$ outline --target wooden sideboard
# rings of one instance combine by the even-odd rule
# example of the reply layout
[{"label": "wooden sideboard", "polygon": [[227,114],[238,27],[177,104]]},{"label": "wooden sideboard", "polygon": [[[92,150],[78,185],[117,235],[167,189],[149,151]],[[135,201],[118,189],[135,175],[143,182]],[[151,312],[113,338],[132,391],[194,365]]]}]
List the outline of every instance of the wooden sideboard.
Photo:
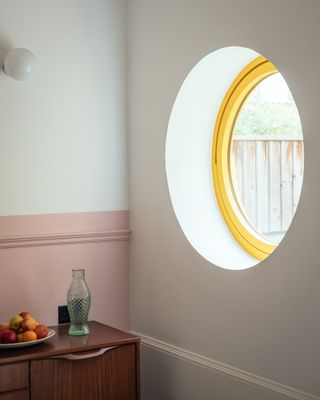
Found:
[{"label": "wooden sideboard", "polygon": [[91,333],[87,336],[68,336],[69,324],[50,327],[56,331],[54,338],[36,345],[19,349],[6,349],[0,351],[0,400],[139,400],[139,338],[135,336],[91,320],[89,324]]}]

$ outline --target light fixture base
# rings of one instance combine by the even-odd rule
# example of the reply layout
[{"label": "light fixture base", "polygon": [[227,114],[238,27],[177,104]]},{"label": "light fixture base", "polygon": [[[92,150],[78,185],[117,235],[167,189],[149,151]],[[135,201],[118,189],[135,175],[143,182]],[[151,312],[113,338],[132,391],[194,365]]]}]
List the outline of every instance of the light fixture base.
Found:
[{"label": "light fixture base", "polygon": [[30,50],[23,48],[15,48],[8,53],[5,57],[4,62],[4,72],[11,77],[16,80],[25,80],[29,79],[32,75],[36,61],[36,58]]}]

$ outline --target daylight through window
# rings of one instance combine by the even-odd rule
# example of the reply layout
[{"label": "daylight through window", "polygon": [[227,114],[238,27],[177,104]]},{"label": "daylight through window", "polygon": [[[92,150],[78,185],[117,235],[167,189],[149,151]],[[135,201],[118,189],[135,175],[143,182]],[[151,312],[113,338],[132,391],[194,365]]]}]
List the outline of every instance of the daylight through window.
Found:
[{"label": "daylight through window", "polygon": [[291,93],[284,79],[273,64],[263,57],[259,57],[242,70],[231,86],[222,103],[216,122],[213,147],[213,171],[215,190],[221,211],[230,230],[239,243],[252,255],[259,259],[263,259],[270,254],[283,238],[291,223],[296,210],[302,186],[303,170],[303,139],[299,115]]}]

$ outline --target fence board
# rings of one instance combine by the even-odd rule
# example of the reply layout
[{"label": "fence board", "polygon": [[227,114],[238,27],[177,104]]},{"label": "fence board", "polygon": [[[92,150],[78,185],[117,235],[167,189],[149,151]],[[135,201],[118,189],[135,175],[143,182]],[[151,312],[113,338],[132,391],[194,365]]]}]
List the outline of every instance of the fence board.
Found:
[{"label": "fence board", "polygon": [[299,137],[277,137],[275,141],[269,138],[253,137],[244,138],[234,136],[232,146],[233,178],[237,185],[236,194],[246,213],[249,220],[256,228],[260,232],[270,237],[281,238],[288,228],[291,222],[298,203],[302,184],[304,162],[303,157],[303,140]]},{"label": "fence board", "polygon": [[256,176],[255,163],[256,159],[255,154],[255,141],[248,141],[243,143],[243,170],[246,171],[243,175],[243,203],[244,209],[247,214],[249,220],[252,224],[256,225]]},{"label": "fence board", "polygon": [[270,213],[269,217],[270,221],[270,232],[277,232],[281,231],[281,194],[280,190],[281,186],[280,172],[280,154],[281,142],[270,141],[269,144],[269,195]]},{"label": "fence board", "polygon": [[233,141],[232,145],[233,147],[232,152],[233,150],[233,155],[232,159],[233,161],[233,172],[235,179],[233,179],[233,184],[236,195],[241,201],[243,206],[243,168],[244,170],[243,163],[243,154],[242,143],[238,141]]},{"label": "fence board", "polygon": [[301,140],[293,142],[293,183],[292,181],[293,187],[293,192],[292,190],[293,196],[292,202],[293,216],[295,212],[298,204],[302,185],[303,174],[304,158],[303,143]]},{"label": "fence board", "polygon": [[256,226],[258,230],[262,233],[269,233],[269,153],[268,142],[264,141],[256,141],[256,172],[257,180],[256,178],[257,186],[256,190],[257,204],[257,222]]},{"label": "fence board", "polygon": [[287,231],[291,222],[293,217],[292,202],[292,195],[293,191],[292,184],[292,155],[293,143],[288,141],[281,141],[281,160],[280,169],[281,191],[281,231]]}]

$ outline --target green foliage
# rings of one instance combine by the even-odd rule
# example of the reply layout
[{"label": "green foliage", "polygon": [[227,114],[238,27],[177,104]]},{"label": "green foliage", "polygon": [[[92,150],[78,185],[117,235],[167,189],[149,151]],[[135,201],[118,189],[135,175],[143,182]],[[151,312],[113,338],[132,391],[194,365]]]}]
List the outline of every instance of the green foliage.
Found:
[{"label": "green foliage", "polygon": [[297,109],[293,100],[288,99],[288,102],[276,102],[266,101],[260,96],[259,92],[254,91],[249,97],[239,114],[234,133],[236,135],[301,135],[302,132],[299,115]]}]

